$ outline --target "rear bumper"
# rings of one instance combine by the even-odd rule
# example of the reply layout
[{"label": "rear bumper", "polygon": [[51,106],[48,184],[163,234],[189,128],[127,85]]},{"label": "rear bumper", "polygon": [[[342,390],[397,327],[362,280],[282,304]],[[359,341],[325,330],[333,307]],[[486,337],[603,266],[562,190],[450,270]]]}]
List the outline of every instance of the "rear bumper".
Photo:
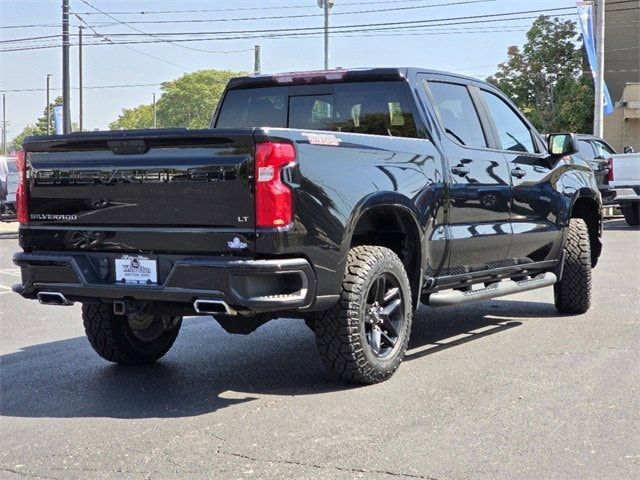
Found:
[{"label": "rear bumper", "polygon": [[617,187],[613,189],[614,195],[614,201],[617,203],[635,202],[640,201],[640,186],[631,186],[629,187]]},{"label": "rear bumper", "polygon": [[39,292],[59,292],[70,301],[113,301],[122,300],[167,302],[191,306],[198,299],[223,301],[241,313],[253,313],[300,310],[310,307],[314,299],[316,283],[315,274],[308,261],[302,258],[266,260],[236,259],[225,257],[188,257],[176,255],[151,255],[158,263],[158,285],[133,285],[114,282],[113,261],[121,254],[91,253],[62,254],[51,252],[35,253],[16,253],[12,261],[22,269],[22,283],[13,286],[13,290],[26,298],[35,299]]}]

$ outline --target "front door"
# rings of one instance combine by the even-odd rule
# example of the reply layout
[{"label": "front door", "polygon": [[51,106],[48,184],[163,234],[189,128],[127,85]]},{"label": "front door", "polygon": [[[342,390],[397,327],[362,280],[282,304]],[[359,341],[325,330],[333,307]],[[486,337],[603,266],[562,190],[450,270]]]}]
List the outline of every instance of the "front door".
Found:
[{"label": "front door", "polygon": [[511,223],[514,236],[508,256],[520,262],[539,261],[557,258],[556,248],[562,243],[561,215],[565,208],[562,193],[562,185],[558,185],[558,173],[549,161],[547,153],[533,131],[514,109],[505,100],[495,93],[481,89],[480,95],[485,105],[498,147],[502,152],[507,162],[512,185],[511,206]]}]

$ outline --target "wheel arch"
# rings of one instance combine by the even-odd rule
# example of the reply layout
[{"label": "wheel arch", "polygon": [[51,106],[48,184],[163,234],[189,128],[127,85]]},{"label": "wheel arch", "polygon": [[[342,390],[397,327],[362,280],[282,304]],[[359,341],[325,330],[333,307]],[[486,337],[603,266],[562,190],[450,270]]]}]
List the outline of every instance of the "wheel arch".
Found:
[{"label": "wheel arch", "polygon": [[590,196],[583,195],[576,198],[572,205],[570,213],[570,218],[579,218],[584,220],[588,228],[591,251],[591,262],[593,268],[597,263],[602,250],[601,233],[602,235],[602,216],[601,203]]},{"label": "wheel arch", "polygon": [[396,253],[404,265],[411,285],[413,305],[417,308],[419,301],[424,260],[423,231],[420,225],[416,208],[409,199],[399,194],[388,192],[381,192],[369,196],[362,200],[353,212],[349,220],[344,241],[345,252],[355,246],[368,244],[382,246],[389,248]]}]

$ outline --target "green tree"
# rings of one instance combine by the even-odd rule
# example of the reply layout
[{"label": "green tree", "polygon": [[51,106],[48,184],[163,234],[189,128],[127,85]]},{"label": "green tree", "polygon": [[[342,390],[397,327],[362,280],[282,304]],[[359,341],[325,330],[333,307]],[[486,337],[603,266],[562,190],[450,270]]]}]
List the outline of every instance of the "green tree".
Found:
[{"label": "green tree", "polygon": [[[17,135],[13,139],[9,145],[9,151],[21,149],[25,138],[29,136],[46,135],[47,133],[47,109],[45,108],[42,114],[33,125],[28,125]],[[54,133],[53,116],[53,109],[55,106],[62,105],[63,101],[62,97],[58,97],[49,105],[50,119],[49,117],[50,133]]]},{"label": "green tree", "polygon": [[144,104],[137,107],[129,109],[123,109],[122,113],[117,120],[108,125],[111,130],[153,128],[153,106]]},{"label": "green tree", "polygon": [[[195,129],[208,127],[211,116],[217,105],[227,83],[232,77],[245,75],[241,72],[224,71],[216,70],[202,70],[183,75],[175,80],[163,83],[161,87],[162,93],[157,103],[157,124],[159,128],[182,127]],[[152,105],[141,105],[131,109],[124,109],[119,118],[110,124],[110,129],[150,128],[153,123]]]},{"label": "green tree", "polygon": [[525,113],[538,129],[544,132],[564,131],[581,132],[590,132],[593,118],[593,81],[585,65],[582,43],[574,22],[540,16],[527,33],[527,41],[520,50],[517,46],[509,46],[507,61],[499,64],[497,74],[486,79],[497,86],[513,99],[520,109]]},{"label": "green tree", "polygon": [[158,121],[161,126],[168,127],[206,128],[229,79],[243,74],[238,72],[210,70],[203,70],[184,75],[173,81],[163,83],[162,88],[163,93],[158,102]]}]

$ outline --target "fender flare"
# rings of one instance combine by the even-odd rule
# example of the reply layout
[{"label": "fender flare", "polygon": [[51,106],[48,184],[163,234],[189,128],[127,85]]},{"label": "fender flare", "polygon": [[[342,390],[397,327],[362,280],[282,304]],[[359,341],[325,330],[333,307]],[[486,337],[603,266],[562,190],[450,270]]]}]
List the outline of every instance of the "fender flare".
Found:
[{"label": "fender flare", "polygon": [[426,261],[425,257],[427,250],[424,245],[424,241],[425,235],[424,230],[419,221],[419,216],[416,206],[406,197],[397,192],[377,192],[367,195],[358,202],[352,211],[346,223],[345,235],[344,235],[341,248],[343,253],[341,256],[346,264],[346,255],[352,243],[356,227],[361,219],[368,213],[377,208],[384,208],[393,209],[410,218],[410,221],[416,235],[416,249],[418,250],[416,270],[414,273],[418,278],[410,278],[412,285],[416,287],[416,296],[419,300],[420,293],[422,286],[424,266]]}]

